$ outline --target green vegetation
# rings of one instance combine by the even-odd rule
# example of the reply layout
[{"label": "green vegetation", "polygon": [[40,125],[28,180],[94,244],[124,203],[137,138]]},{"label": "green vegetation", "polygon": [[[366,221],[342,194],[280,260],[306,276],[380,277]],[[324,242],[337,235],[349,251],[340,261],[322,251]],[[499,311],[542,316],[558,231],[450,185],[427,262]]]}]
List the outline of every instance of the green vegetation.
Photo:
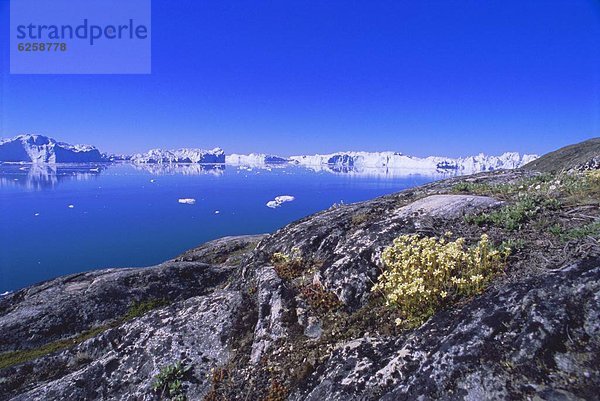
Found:
[{"label": "green vegetation", "polygon": [[160,371],[154,378],[152,385],[153,391],[159,394],[161,398],[171,401],[186,401],[187,399],[183,385],[183,382],[192,366],[185,365],[180,361],[173,364],[163,367]]},{"label": "green vegetation", "polygon": [[[497,210],[466,216],[465,222],[482,226],[487,225],[503,228],[509,230],[519,230],[527,222],[542,212],[560,209],[563,204],[584,204],[597,203],[600,198],[600,171],[589,171],[582,173],[563,173],[555,175],[544,174],[520,180],[513,184],[500,184],[494,185],[464,182],[453,186],[452,192],[465,192],[483,195],[490,195],[508,199],[510,203]],[[553,233],[558,228],[554,227],[549,230]]]},{"label": "green vegetation", "polygon": [[466,193],[479,195],[494,196],[506,199],[509,199],[521,194],[525,194],[531,191],[538,191],[544,186],[548,187],[553,178],[552,174],[542,174],[521,179],[515,182],[508,183],[492,184],[484,182],[480,183],[474,182],[463,181],[456,184],[451,188],[451,192],[458,193]]},{"label": "green vegetation", "polygon": [[393,245],[385,249],[382,256],[386,269],[380,276],[372,291],[379,291],[385,298],[387,306],[397,308],[401,317],[396,320],[396,324],[411,327],[419,325],[441,308],[457,301],[462,298],[480,293],[494,277],[502,271],[505,265],[506,258],[511,250],[507,248],[501,250],[494,248],[485,233],[477,244],[471,247],[465,247],[465,238],[459,238],[454,241],[449,241],[445,238],[423,237],[413,234],[403,235],[395,239]]},{"label": "green vegetation", "polygon": [[111,327],[109,326],[102,326],[85,332],[84,332],[77,336],[68,339],[60,340],[46,344],[34,349],[26,350],[13,351],[0,354],[0,369],[4,369],[14,365],[20,364],[56,352],[66,349],[92,338]]},{"label": "green vegetation", "polygon": [[101,326],[85,331],[74,337],[63,339],[48,343],[33,349],[13,351],[7,352],[0,354],[0,370],[8,367],[23,363],[60,351],[70,348],[98,335],[107,330],[118,326],[137,317],[141,316],[150,311],[157,308],[168,305],[168,301],[161,299],[153,299],[145,301],[133,302],[127,312],[120,318],[109,324]]},{"label": "green vegetation", "polygon": [[501,252],[505,252],[505,253],[509,254],[514,251],[519,251],[525,248],[526,244],[526,241],[522,239],[518,238],[517,239],[509,238],[501,243],[499,248]]},{"label": "green vegetation", "polygon": [[151,300],[133,302],[126,313],[123,317],[123,321],[126,321],[142,316],[150,311],[170,304],[169,300],[163,299],[149,299]]},{"label": "green vegetation", "polygon": [[600,239],[600,221],[594,221],[594,222],[566,230],[561,226],[557,224],[551,227],[550,228],[550,232],[565,241],[572,240],[582,239],[588,237]]},{"label": "green vegetation", "polygon": [[456,184],[452,187],[451,191],[455,193],[460,193],[485,194],[489,194],[494,192],[494,187],[489,184],[485,183],[478,183],[463,181]]},{"label": "green vegetation", "polygon": [[475,224],[480,226],[489,225],[500,227],[510,230],[516,230],[521,228],[523,224],[535,216],[544,209],[557,209],[560,204],[555,198],[545,198],[538,196],[524,196],[513,204],[506,205],[500,209],[475,215],[466,215],[464,220],[468,223]]}]

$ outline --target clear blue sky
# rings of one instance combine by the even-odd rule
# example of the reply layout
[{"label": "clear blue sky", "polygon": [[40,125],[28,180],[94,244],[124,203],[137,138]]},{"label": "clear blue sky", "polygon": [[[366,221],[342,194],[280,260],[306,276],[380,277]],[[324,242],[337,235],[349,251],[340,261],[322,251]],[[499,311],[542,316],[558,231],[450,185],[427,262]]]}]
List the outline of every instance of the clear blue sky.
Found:
[{"label": "clear blue sky", "polygon": [[21,76],[8,74],[8,0],[0,0],[1,87],[0,136],[7,137],[26,132],[42,133],[68,142],[93,144],[108,152],[144,151],[150,147],[222,147],[228,152],[267,152],[281,154],[328,152],[338,150],[393,150],[421,156],[432,154],[455,156],[482,152],[497,153],[509,150],[543,153],[559,146],[600,135],[600,2],[596,0],[351,1],[302,1],[152,0],[152,74],[147,76],[105,75],[39,75]]}]

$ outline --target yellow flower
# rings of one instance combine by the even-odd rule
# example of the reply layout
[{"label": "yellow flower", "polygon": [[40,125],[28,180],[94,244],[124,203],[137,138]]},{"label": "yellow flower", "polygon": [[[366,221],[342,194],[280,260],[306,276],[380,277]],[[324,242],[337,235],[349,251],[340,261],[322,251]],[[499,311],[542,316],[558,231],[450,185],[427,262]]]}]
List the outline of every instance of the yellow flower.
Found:
[{"label": "yellow flower", "polygon": [[465,238],[459,238],[454,241],[449,241],[448,236],[453,234],[448,232],[441,239],[424,237],[417,235],[403,235],[395,239],[392,246],[383,250],[382,259],[386,269],[373,287],[372,291],[381,291],[386,298],[386,305],[398,308],[410,323],[423,321],[443,305],[443,299],[447,298],[450,291],[465,296],[476,294],[482,290],[482,285],[501,270],[505,260],[510,251],[505,249],[500,252],[492,246],[487,235],[482,235],[479,242],[471,247],[465,247]]}]

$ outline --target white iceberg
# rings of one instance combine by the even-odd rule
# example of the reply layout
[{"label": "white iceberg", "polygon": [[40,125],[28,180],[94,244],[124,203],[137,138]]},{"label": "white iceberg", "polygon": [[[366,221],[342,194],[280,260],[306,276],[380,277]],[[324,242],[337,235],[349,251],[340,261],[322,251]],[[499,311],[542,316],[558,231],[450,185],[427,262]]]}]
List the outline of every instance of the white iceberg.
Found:
[{"label": "white iceberg", "polygon": [[57,141],[51,138],[41,135],[24,134],[10,139],[0,139],[0,161],[9,162],[48,163],[71,163],[102,162],[107,160],[96,147],[86,145],[73,145]]},{"label": "white iceberg", "polygon": [[284,203],[286,202],[290,202],[295,200],[295,196],[286,195],[283,195],[275,197],[275,199],[270,201],[266,203],[266,206],[270,208],[276,208],[280,206]]},{"label": "white iceberg", "polygon": [[196,200],[193,198],[181,198],[177,201],[181,204],[187,204],[192,205],[196,203]]},{"label": "white iceberg", "polygon": [[246,166],[254,166],[258,167],[266,165],[277,164],[285,164],[290,162],[290,160],[286,158],[274,155],[264,154],[258,154],[252,153],[247,155],[239,154],[231,154],[225,156],[225,163],[229,165]]},{"label": "white iceberg", "polygon": [[132,155],[130,160],[137,164],[163,164],[208,163],[225,163],[225,152],[220,148],[215,148],[211,150],[206,150],[194,148],[183,148],[176,150],[152,149],[145,153]]},{"label": "white iceberg", "polygon": [[323,154],[292,156],[288,159],[298,164],[305,166],[324,166],[347,167],[394,168],[399,169],[445,171],[458,171],[462,173],[474,173],[482,171],[491,171],[501,169],[511,169],[518,168],[537,158],[537,155],[524,154],[522,155],[516,152],[507,152],[498,156],[489,156],[482,153],[472,157],[454,158],[431,156],[423,158],[411,156],[396,152],[358,152],[348,151],[329,154]]}]

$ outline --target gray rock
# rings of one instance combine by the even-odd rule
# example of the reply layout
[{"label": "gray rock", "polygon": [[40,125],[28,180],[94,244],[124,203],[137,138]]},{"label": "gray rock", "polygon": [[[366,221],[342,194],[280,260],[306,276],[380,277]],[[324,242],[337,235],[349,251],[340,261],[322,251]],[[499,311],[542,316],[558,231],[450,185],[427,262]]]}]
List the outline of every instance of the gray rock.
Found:
[{"label": "gray rock", "polygon": [[[377,278],[383,265],[380,258],[383,248],[391,243],[398,235],[425,230],[438,219],[448,219],[457,218],[467,214],[499,206],[501,202],[489,197],[460,195],[434,195],[425,197],[414,202],[405,201],[405,194],[399,194],[396,198],[384,197],[371,201],[339,208],[333,208],[287,226],[261,241],[257,248],[259,261],[263,261],[276,252],[292,253],[292,248],[298,248],[302,254],[324,262],[318,274],[320,282],[326,289],[334,291],[342,302],[354,309],[364,305],[372,284]],[[364,216],[357,224],[357,216]]]},{"label": "gray rock", "polygon": [[473,301],[459,311],[438,313],[419,329],[399,338],[379,337],[361,338],[339,345],[329,360],[308,379],[304,388],[291,395],[291,400],[451,400],[496,400],[503,399],[576,400],[580,399],[597,400],[600,396],[592,388],[600,388],[600,374],[597,363],[600,352],[600,339],[596,334],[600,326],[598,296],[600,292],[600,259],[592,259],[546,275],[510,285],[501,290],[489,292]]},{"label": "gray rock", "polygon": [[433,195],[418,200],[400,208],[397,212],[397,217],[407,217],[417,215],[425,215],[429,217],[438,218],[442,217],[448,219],[454,218],[486,209],[500,206],[504,203],[490,197],[469,195]]},{"label": "gray rock", "polygon": [[107,269],[65,276],[39,284],[0,298],[0,347],[0,352],[33,348],[49,342],[69,337],[88,329],[104,325],[124,315],[133,303],[150,300],[176,301],[211,292],[215,287],[223,285],[235,267],[255,246],[262,236],[242,236],[224,238],[207,243],[186,253],[175,260],[148,268]]},{"label": "gray rock", "polygon": [[0,299],[0,330],[3,334],[0,338],[0,352],[33,348],[49,342],[69,337],[86,330],[103,325],[124,315],[134,302],[149,300],[160,300],[173,301],[203,294],[224,282],[228,276],[231,268],[188,262],[168,262],[157,266],[146,268],[118,269],[108,269],[60,277],[20,291]]},{"label": "gray rock", "polygon": [[253,363],[258,363],[261,357],[275,341],[286,336],[287,332],[286,325],[284,321],[286,315],[289,311],[286,306],[283,296],[283,284],[271,265],[260,269],[257,275],[258,279],[258,321],[255,328],[250,361]]},{"label": "gray rock", "polygon": [[[228,360],[227,342],[242,297],[236,292],[218,290],[207,296],[193,297],[174,305],[151,312],[145,316],[108,331],[73,348],[47,359],[47,368],[63,365],[65,370],[60,378],[42,384],[12,399],[17,400],[89,400],[93,399],[114,400],[152,400],[157,398],[151,387],[154,378],[163,367],[181,361],[191,367],[184,384],[188,399],[200,399],[208,392],[211,377],[210,370],[223,364]],[[20,367],[15,374],[20,374],[19,370],[26,371],[30,364]],[[87,360],[82,360],[81,355],[87,356]],[[38,362],[37,369],[43,368]]]},{"label": "gray rock", "polygon": [[204,263],[234,266],[239,265],[244,259],[266,235],[254,235],[232,236],[225,237],[210,241],[186,252],[173,260],[177,261],[200,262]]}]

